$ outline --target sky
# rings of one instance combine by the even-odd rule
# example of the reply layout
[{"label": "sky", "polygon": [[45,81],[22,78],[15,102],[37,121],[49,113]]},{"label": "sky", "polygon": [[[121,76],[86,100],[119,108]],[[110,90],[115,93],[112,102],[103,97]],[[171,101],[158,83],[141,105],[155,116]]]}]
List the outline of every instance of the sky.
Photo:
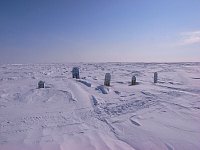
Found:
[{"label": "sky", "polygon": [[0,63],[23,63],[80,62],[185,62],[200,62],[200,0],[0,0]]}]

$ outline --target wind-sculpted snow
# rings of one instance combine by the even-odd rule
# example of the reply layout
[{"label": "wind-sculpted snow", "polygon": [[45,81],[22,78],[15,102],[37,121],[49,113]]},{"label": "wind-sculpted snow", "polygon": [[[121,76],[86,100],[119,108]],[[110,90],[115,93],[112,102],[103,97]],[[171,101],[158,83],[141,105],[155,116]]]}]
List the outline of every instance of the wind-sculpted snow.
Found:
[{"label": "wind-sculpted snow", "polygon": [[[83,149],[92,150],[147,150],[151,149],[156,150],[200,150],[200,63],[95,63],[82,63],[74,64],[24,64],[0,65],[0,150],[79,150]],[[80,79],[73,79],[71,73],[73,66],[80,67]],[[111,74],[111,81],[110,86],[104,86],[104,80],[106,72]],[[38,81],[45,81],[45,88],[38,89]],[[153,78],[154,72],[158,72],[158,83],[154,83]],[[137,84],[131,86],[131,80],[134,75],[137,79]]]}]

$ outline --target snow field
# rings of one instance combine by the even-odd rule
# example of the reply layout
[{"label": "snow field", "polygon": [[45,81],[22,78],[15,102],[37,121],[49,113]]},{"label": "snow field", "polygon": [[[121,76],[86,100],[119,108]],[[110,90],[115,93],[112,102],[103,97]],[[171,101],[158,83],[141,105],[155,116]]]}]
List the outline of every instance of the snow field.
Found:
[{"label": "snow field", "polygon": [[[13,149],[63,150],[74,149],[108,150],[135,149],[140,150],[159,149],[168,150],[179,149],[183,150],[192,149],[200,149],[200,81],[200,63],[175,63],[171,64],[165,63],[161,64],[147,63],[96,63],[91,64],[85,63],[77,64],[61,64],[5,65],[0,66],[0,150]],[[80,76],[82,78],[77,80],[72,78],[71,71],[74,66],[80,67]],[[111,73],[111,86],[107,87],[103,86],[104,78],[107,72]],[[37,89],[37,83],[41,80],[46,82],[46,88],[42,89]],[[132,75],[136,76],[138,84],[130,87]],[[153,73],[158,71],[158,83],[153,84]]]}]

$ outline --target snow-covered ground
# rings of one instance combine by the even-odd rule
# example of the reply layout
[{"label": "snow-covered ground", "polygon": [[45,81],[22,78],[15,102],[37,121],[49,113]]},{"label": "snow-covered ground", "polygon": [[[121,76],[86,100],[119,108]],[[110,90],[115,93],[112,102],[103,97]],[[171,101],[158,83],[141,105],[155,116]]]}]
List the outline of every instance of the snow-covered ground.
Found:
[{"label": "snow-covered ground", "polygon": [[[101,150],[194,150],[200,150],[200,63],[115,63],[79,63],[77,64],[45,64],[23,65],[17,64],[0,66],[0,150]],[[71,71],[74,66],[80,67],[80,75],[81,79],[77,80],[72,78]],[[106,72],[111,73],[111,86],[107,87],[103,86],[104,78]],[[46,88],[42,89],[37,89],[37,85],[40,80],[45,81]],[[138,84],[130,87],[131,78],[134,74],[136,76]],[[153,84],[153,73],[158,71],[158,83]]]}]

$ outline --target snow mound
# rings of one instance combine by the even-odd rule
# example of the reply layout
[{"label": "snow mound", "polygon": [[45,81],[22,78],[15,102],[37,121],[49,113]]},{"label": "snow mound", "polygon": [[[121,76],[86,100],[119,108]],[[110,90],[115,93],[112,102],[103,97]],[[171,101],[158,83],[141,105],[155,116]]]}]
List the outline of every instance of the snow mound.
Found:
[{"label": "snow mound", "polygon": [[96,89],[97,90],[104,94],[108,94],[109,92],[109,88],[105,86],[101,85],[102,86],[97,86]]},{"label": "snow mound", "polygon": [[74,101],[72,97],[71,93],[68,92],[68,91],[52,89],[48,88],[44,88],[42,89],[35,89],[31,90],[23,95],[22,95],[21,99],[22,97],[21,101],[27,103],[37,103],[44,102],[42,103],[51,102],[60,102],[58,101],[67,102]]},{"label": "snow mound", "polygon": [[91,87],[91,83],[88,82],[84,80],[76,80],[79,82],[87,86],[87,87]]}]

